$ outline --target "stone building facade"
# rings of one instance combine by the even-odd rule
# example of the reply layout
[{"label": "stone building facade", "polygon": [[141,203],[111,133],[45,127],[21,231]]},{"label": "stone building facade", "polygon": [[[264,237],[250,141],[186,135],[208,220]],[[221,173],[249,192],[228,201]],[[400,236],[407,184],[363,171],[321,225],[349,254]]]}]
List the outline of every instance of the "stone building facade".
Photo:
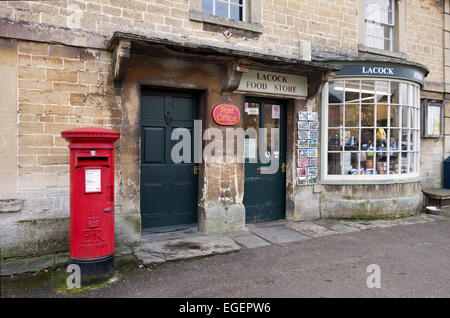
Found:
[{"label": "stone building facade", "polygon": [[[192,205],[193,219],[180,225],[198,226],[204,233],[220,233],[244,230],[246,222],[275,218],[285,218],[296,221],[343,217],[388,217],[418,213],[422,208],[422,187],[440,187],[442,183],[442,160],[450,154],[448,124],[440,137],[421,138],[419,100],[445,103],[449,91],[450,8],[448,0],[389,0],[393,22],[385,26],[392,33],[390,48],[379,49],[367,42],[367,13],[365,0],[308,1],[304,0],[252,0],[231,2],[243,4],[236,17],[220,17],[219,3],[211,7],[200,0],[70,0],[44,1],[0,1],[0,85],[2,93],[0,176],[0,234],[2,258],[53,253],[68,250],[69,194],[69,155],[66,141],[61,136],[61,131],[84,126],[96,126],[121,131],[122,137],[116,144],[115,200],[116,238],[119,243],[138,241],[143,232],[178,228],[163,217],[159,222],[154,212],[147,214],[142,211],[151,208],[158,196],[148,185],[157,180],[163,188],[167,185],[150,166],[162,159],[147,149],[156,149],[151,140],[168,137],[158,134],[156,127],[165,119],[165,128],[171,126],[168,111],[177,119],[176,108],[188,103],[195,114],[190,120],[202,120],[202,133],[207,128],[227,129],[213,120],[211,114],[217,104],[236,104],[242,117],[234,127],[247,128],[248,107],[259,108],[254,113],[268,118],[272,106],[272,125],[285,129],[283,144],[277,151],[281,158],[279,180],[262,179],[270,194],[253,195],[256,218],[250,219],[250,166],[233,156],[224,162],[201,162],[188,167],[197,171],[189,189],[196,188],[192,193],[181,188],[159,203],[176,201],[179,193],[192,197],[184,200]],[[368,67],[392,67],[415,73],[415,77],[374,76],[368,81],[388,83],[392,95],[396,81],[420,92],[410,104],[399,105],[415,116],[408,127],[411,135],[404,150],[408,163],[416,157],[416,169],[407,163],[408,173],[398,181],[398,176],[338,181],[324,180],[324,164],[330,165],[323,135],[329,123],[324,115],[332,81],[357,81],[363,86],[366,79],[356,74],[342,76],[348,67],[363,63]],[[320,128],[316,157],[317,179],[307,186],[299,184],[299,112],[317,113]],[[241,87],[253,71],[280,76],[294,75],[304,82],[301,93],[252,91]],[[358,173],[377,169],[378,157],[374,157],[374,168],[362,163],[361,155],[369,152],[359,136]],[[277,196],[273,201],[281,212],[278,216],[258,215],[274,192]],[[386,109],[398,107],[391,98]],[[395,132],[389,124],[386,133],[392,137]],[[159,108],[163,109],[161,115],[147,110]],[[445,108],[445,123],[450,119],[449,111]],[[340,159],[340,167],[345,170],[345,159]],[[403,156],[399,153],[398,165],[402,165]],[[359,85],[359,97],[366,91]],[[281,106],[281,116],[273,114]],[[205,149],[208,142],[199,140]],[[343,149],[341,158],[348,158]],[[347,142],[346,135],[338,139]],[[258,120],[265,125],[264,117]]]}]

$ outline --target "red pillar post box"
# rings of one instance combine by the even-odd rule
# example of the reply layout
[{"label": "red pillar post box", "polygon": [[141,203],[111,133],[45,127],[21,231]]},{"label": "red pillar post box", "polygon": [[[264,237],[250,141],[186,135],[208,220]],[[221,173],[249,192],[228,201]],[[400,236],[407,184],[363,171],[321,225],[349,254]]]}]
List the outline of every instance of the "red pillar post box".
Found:
[{"label": "red pillar post box", "polygon": [[109,129],[86,127],[62,131],[61,135],[69,142],[70,156],[70,254],[69,263],[79,265],[81,270],[81,283],[85,284],[107,280],[114,275],[114,147],[113,143],[120,138],[120,133]]}]

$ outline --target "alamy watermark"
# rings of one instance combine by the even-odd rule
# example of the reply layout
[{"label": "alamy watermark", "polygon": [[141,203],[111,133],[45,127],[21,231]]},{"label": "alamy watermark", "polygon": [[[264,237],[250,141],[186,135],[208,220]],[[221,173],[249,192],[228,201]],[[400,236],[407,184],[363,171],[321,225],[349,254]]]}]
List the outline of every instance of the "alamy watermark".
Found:
[{"label": "alamy watermark", "polygon": [[376,288],[381,288],[381,270],[379,265],[375,264],[371,264],[366,268],[367,273],[371,273],[370,274],[367,278],[366,283],[367,287],[371,289]]},{"label": "alamy watermark", "polygon": [[[184,128],[177,128],[172,131],[171,138],[172,141],[179,141],[171,148],[171,158],[174,163],[231,163],[235,162],[240,163],[260,163],[264,165],[260,170],[262,174],[276,174],[279,168],[279,146],[280,142],[279,133],[279,128],[259,128],[258,131],[254,128],[249,128],[245,130],[241,128],[226,128],[224,131],[218,128],[206,128],[202,134],[202,120],[194,120],[193,137],[190,129]],[[209,141],[204,147],[202,152],[203,141]]]},{"label": "alamy watermark", "polygon": [[69,264],[66,270],[69,274],[66,280],[66,284],[68,289],[77,288],[81,288],[81,270],[79,265],[75,264]]}]

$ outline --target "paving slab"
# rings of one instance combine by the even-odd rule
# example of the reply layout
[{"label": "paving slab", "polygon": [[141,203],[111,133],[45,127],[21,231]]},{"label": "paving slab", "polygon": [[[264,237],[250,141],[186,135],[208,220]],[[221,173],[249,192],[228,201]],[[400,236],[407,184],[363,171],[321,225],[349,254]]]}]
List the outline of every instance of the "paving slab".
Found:
[{"label": "paving slab", "polygon": [[138,260],[142,261],[143,264],[148,266],[149,265],[156,265],[161,264],[166,262],[166,260],[162,258],[155,256],[147,252],[143,251],[137,251],[135,254],[138,259]]},{"label": "paving slab", "polygon": [[449,217],[448,216],[433,214],[429,214],[428,217],[432,219],[434,221],[445,220],[449,220]]},{"label": "paving slab", "polygon": [[392,220],[373,220],[368,222],[380,228],[387,228],[391,227],[396,226],[399,224],[397,223]]},{"label": "paving slab", "polygon": [[286,227],[285,225],[279,225],[277,226],[260,227],[255,227],[252,232],[266,240],[272,243],[277,244],[281,244],[311,239],[311,237],[306,236]]},{"label": "paving slab", "polygon": [[341,221],[337,220],[321,220],[313,222],[315,223],[325,227],[331,230],[335,231],[339,233],[347,233],[360,231],[360,229],[358,228],[349,226],[342,223]]},{"label": "paving slab", "polygon": [[329,229],[320,225],[310,222],[290,222],[288,226],[290,228],[304,235],[314,238],[325,236],[329,235],[338,234],[338,232]]},{"label": "paving slab", "polygon": [[363,230],[372,228],[376,228],[376,225],[372,224],[368,221],[344,221],[343,219],[342,223],[349,226],[357,228],[360,230]]},{"label": "paving slab", "polygon": [[149,257],[152,256],[164,259],[168,261],[188,259],[198,257],[231,252],[240,250],[241,248],[238,244],[228,237],[213,235],[207,236],[194,236],[170,240],[149,242],[141,242],[135,249],[135,254],[139,254],[142,260],[145,256],[143,253],[148,253]]},{"label": "paving slab", "polygon": [[271,243],[267,241],[256,235],[251,234],[251,235],[240,236],[238,237],[233,237],[234,240],[247,248],[251,249],[271,245]]}]

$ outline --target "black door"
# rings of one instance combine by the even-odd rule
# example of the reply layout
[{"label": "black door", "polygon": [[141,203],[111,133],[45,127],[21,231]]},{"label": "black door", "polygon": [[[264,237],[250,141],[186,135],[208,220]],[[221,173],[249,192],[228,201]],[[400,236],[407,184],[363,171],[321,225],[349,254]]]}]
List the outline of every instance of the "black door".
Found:
[{"label": "black door", "polygon": [[[245,129],[253,127],[258,132],[256,140],[254,138],[246,136],[245,144],[246,152],[244,195],[244,204],[246,211],[246,223],[280,219],[285,218],[285,171],[286,133],[286,106],[283,102],[274,100],[247,98],[244,117],[245,123]],[[271,163],[262,163],[259,154],[259,149],[261,146],[266,157],[274,156],[278,161],[275,174],[266,169]],[[267,139],[260,137],[260,128],[267,128]],[[256,156],[256,162],[250,159]],[[273,132],[271,128],[279,128]]]},{"label": "black door", "polygon": [[172,131],[176,128],[185,128],[191,131],[191,148],[193,148],[192,138],[193,134],[194,121],[197,117],[198,107],[198,100],[193,94],[153,91],[143,91],[141,103],[141,202],[142,227],[144,232],[148,232],[184,228],[192,226],[197,222],[197,170],[191,157],[191,162],[173,163],[171,156],[172,146],[180,141],[171,139]]}]

